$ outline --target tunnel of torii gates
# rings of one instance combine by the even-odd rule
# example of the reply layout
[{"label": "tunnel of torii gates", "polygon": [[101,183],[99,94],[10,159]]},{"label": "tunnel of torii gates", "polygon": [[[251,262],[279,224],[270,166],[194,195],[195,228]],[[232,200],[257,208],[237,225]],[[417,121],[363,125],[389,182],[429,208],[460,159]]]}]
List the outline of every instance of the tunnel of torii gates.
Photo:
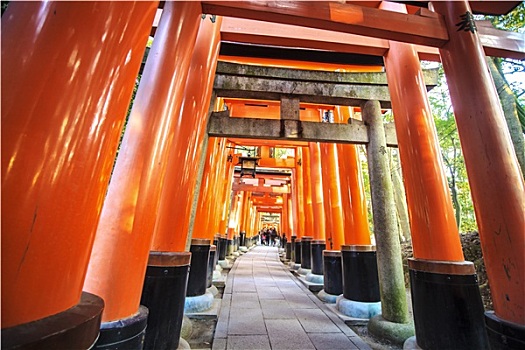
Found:
[{"label": "tunnel of torii gates", "polygon": [[[184,302],[185,290],[175,292],[162,286],[169,277],[178,281],[172,288],[185,289],[190,264],[198,255],[192,246],[208,250],[216,234],[235,243],[243,231],[243,245],[250,245],[259,228],[261,211],[281,214],[280,228],[289,240],[309,237],[326,242],[327,251],[371,246],[357,144],[366,145],[368,161],[383,323],[406,325],[408,319],[386,147],[398,147],[406,191],[414,258],[409,260],[416,340],[421,348],[463,347],[467,341],[475,348],[523,348],[525,336],[524,183],[484,55],[525,59],[524,37],[474,20],[472,14],[503,14],[518,5],[520,1],[346,2],[46,2],[11,2],[2,19],[2,348],[90,348],[98,338],[97,348],[112,348],[101,339],[117,342],[118,335],[141,340],[147,321],[146,344],[158,341],[158,348],[178,346],[182,313],[172,311]],[[464,157],[495,311],[483,313],[473,264],[464,261],[426,91],[435,83],[435,73],[421,70],[420,59],[442,62],[447,80]],[[254,179],[235,172],[241,147],[259,149],[259,171]],[[274,147],[294,150],[287,159],[269,157]],[[142,75],[125,129],[126,115],[139,70]],[[395,123],[383,126],[382,112],[392,108]],[[170,321],[177,339],[169,339],[161,327]],[[142,62],[148,37],[155,36],[146,61]],[[320,123],[323,114],[334,118],[333,122]]]}]

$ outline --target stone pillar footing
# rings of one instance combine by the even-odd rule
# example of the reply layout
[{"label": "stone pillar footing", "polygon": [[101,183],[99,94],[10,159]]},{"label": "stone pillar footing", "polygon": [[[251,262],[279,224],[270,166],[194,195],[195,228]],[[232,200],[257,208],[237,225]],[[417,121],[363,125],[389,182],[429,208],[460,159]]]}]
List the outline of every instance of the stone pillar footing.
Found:
[{"label": "stone pillar footing", "polygon": [[369,319],[381,313],[381,302],[363,302],[355,301],[347,299],[342,295],[337,297],[336,304],[336,308],[342,313],[347,316],[355,318],[365,319]]},{"label": "stone pillar footing", "polygon": [[298,272],[298,274],[306,276],[309,273],[311,273],[311,269],[307,269],[302,267],[302,265],[300,265],[300,266],[297,272]]},{"label": "stone pillar footing", "polygon": [[305,277],[305,280],[311,283],[320,284],[320,285],[324,285],[324,277],[321,273],[321,275],[310,272],[311,273],[307,273]]},{"label": "stone pillar footing", "polygon": [[317,295],[320,300],[326,303],[333,304],[335,304],[339,295],[330,294],[328,293],[323,289]]},{"label": "stone pillar footing", "polygon": [[506,321],[496,316],[493,311],[487,311],[485,314],[485,321],[491,350],[516,349],[525,349],[525,325],[521,325]]},{"label": "stone pillar footing", "polygon": [[207,287],[207,292],[209,292],[215,297],[219,292],[216,286],[212,284],[212,286],[208,288]]},{"label": "stone pillar footing", "polygon": [[189,314],[187,313],[191,313],[202,312],[208,310],[212,307],[214,298],[213,294],[211,292],[207,292],[202,295],[198,296],[186,297],[185,302],[184,313]]},{"label": "stone pillar footing", "polygon": [[377,338],[387,340],[387,341],[397,345],[403,345],[408,338],[412,337],[415,333],[414,324],[412,323],[399,323],[391,322],[383,318],[384,317],[380,314],[371,318],[368,323],[368,331]]},{"label": "stone pillar footing", "polygon": [[403,345],[403,350],[423,350],[417,343],[416,337],[414,336],[412,336],[405,341]]},{"label": "stone pillar footing", "polygon": [[99,297],[91,293],[83,292],[79,303],[73,307],[54,315],[38,320],[12,327],[2,329],[1,334],[2,349],[43,349],[92,348],[99,335],[99,331],[101,322],[101,317],[104,306],[104,301]]},{"label": "stone pillar footing", "polygon": [[180,338],[179,339],[179,344],[177,348],[177,350],[190,350],[191,348],[190,344],[184,339],[182,337]]}]

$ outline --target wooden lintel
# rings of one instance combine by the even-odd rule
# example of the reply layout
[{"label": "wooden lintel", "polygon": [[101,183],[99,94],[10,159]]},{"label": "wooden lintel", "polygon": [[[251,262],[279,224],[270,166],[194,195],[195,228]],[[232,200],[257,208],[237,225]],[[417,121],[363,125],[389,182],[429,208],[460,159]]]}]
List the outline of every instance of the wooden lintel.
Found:
[{"label": "wooden lintel", "polygon": [[[339,52],[384,56],[389,48],[388,40],[339,32],[302,27],[295,25],[276,23],[269,23],[239,18],[227,18],[223,19],[221,30],[221,39],[227,41],[260,45],[269,45],[287,47],[298,47]],[[491,25],[486,25],[481,21],[476,21],[480,38],[486,55],[506,58],[525,59],[525,43],[524,34],[496,29]],[[415,47],[421,59],[433,61],[440,61],[439,50],[435,47],[416,45]]]},{"label": "wooden lintel", "polygon": [[[214,137],[228,137],[252,139],[285,140],[316,142],[341,143],[350,144],[368,144],[367,126],[363,124],[338,124],[288,120],[275,120],[255,118],[233,118],[225,116],[224,112],[218,113],[215,112],[211,114],[208,126],[208,135]],[[387,145],[391,147],[397,147],[397,140],[396,135],[392,127],[385,127]]]},{"label": "wooden lintel", "polygon": [[448,39],[448,34],[442,16],[428,17],[416,15],[398,13],[346,3],[297,1],[292,2],[270,1],[261,2],[255,1],[201,1],[203,13],[288,24],[348,33],[435,47],[442,47]]}]

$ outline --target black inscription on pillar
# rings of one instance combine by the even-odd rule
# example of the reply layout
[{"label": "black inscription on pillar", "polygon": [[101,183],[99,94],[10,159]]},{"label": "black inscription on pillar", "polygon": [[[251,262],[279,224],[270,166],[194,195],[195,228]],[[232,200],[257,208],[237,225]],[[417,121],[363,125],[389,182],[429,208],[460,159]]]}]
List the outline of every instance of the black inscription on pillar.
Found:
[{"label": "black inscription on pillar", "polygon": [[467,11],[466,13],[460,16],[461,20],[460,22],[456,23],[456,26],[460,27],[456,30],[458,31],[462,31],[461,30],[465,31],[469,31],[473,33],[477,31],[476,23],[475,25],[474,17],[471,12]]}]

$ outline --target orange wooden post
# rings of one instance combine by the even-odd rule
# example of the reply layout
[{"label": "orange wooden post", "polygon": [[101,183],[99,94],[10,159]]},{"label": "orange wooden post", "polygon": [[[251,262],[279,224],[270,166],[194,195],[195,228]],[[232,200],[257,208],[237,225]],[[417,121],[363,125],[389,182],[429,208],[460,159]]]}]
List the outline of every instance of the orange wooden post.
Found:
[{"label": "orange wooden post", "polygon": [[321,157],[320,144],[316,142],[309,142],[310,162],[310,168],[311,180],[310,184],[312,196],[312,202],[314,219],[313,222],[314,226],[313,237],[316,239],[325,239],[325,216],[323,204],[324,196],[323,197],[322,184]]},{"label": "orange wooden post", "polygon": [[181,111],[175,111],[174,121],[178,126],[170,137],[172,142],[165,182],[162,191],[161,199],[151,251],[184,251],[188,237],[192,204],[193,193],[197,179],[195,175],[195,170],[198,166],[198,161],[202,155],[208,109],[212,91],[216,65],[220,43],[220,26],[222,18],[218,17],[215,24],[208,20],[201,21],[189,71]]},{"label": "orange wooden post", "polygon": [[[226,173],[224,177],[223,182],[224,189],[222,197],[222,211],[220,223],[218,232],[222,234],[226,233],[227,235],[228,217],[229,211],[231,211],[232,205],[232,194],[233,176],[234,170],[233,155],[230,150],[226,156],[227,166]],[[228,235],[228,240],[230,240],[234,237],[232,235]],[[232,156],[231,161],[227,157]]]},{"label": "orange wooden post", "polygon": [[[345,244],[350,245],[371,245],[371,237],[368,221],[368,214],[366,198],[364,190],[364,183],[357,146],[353,145],[338,145],[339,154],[340,176],[341,183],[343,208],[348,208],[344,210],[345,216]],[[352,107],[347,107],[337,106],[334,112],[334,117],[336,122],[346,122],[353,114]],[[351,218],[347,211],[351,211]]]},{"label": "orange wooden post", "polygon": [[306,219],[305,210],[305,201],[304,176],[305,163],[303,155],[303,147],[297,147],[296,150],[295,182],[295,189],[297,200],[297,228],[295,232],[294,231],[296,237],[301,237],[303,234],[304,236]]},{"label": "orange wooden post", "polygon": [[290,240],[291,235],[295,232],[294,222],[295,224],[293,209],[293,205],[292,194],[288,194],[287,197],[287,203],[288,223],[288,231],[286,232],[286,236],[287,240]]},{"label": "orange wooden post", "polygon": [[132,317],[138,310],[160,196],[169,154],[169,145],[166,135],[172,134],[177,126],[175,122],[175,115],[170,112],[180,110],[188,71],[200,21],[200,7],[198,3],[186,2],[167,2],[147,61],[115,167],[113,175],[102,211],[84,288],[102,296],[106,303],[102,321],[112,321]]},{"label": "orange wooden post", "polygon": [[[11,2],[2,17],[2,204],[2,345],[8,347],[36,342],[43,336],[50,335],[45,332],[36,337],[30,330],[22,330],[26,323],[46,318],[51,332],[58,334],[53,343],[33,343],[34,347],[89,347],[97,337],[103,303],[99,298],[81,293],[102,203],[105,195],[121,130],[157,4],[153,2],[135,3]],[[73,338],[65,339],[72,334],[56,323],[75,312],[80,323],[67,324],[68,329],[85,337],[82,343]],[[94,307],[90,310],[78,310],[79,305],[85,306],[88,298]],[[92,319],[83,326],[92,328],[90,332],[80,328],[87,318]],[[12,330],[25,335],[18,339],[12,337]],[[41,331],[40,327],[33,325],[33,331]]]},{"label": "orange wooden post", "polygon": [[321,157],[322,182],[323,200],[323,207],[325,214],[325,236],[328,249],[331,249],[329,245],[333,245],[333,219],[331,207],[331,197],[329,180],[330,176],[328,148],[330,144],[324,143],[320,143]]},{"label": "orange wooden post", "polygon": [[390,49],[385,58],[386,71],[393,109],[401,163],[406,186],[407,198],[411,228],[414,257],[418,259],[435,260],[460,261],[464,260],[445,174],[438,142],[417,53],[412,45],[395,42],[390,42]]},{"label": "orange wooden post", "polygon": [[[471,11],[467,1],[458,1],[451,3],[433,3],[436,10],[444,16],[449,32],[449,41],[440,51],[449,87],[467,170],[480,236],[484,259],[493,299],[495,314],[488,314],[489,336],[493,339],[500,338],[494,329],[498,326],[489,323],[494,322],[507,325],[511,322],[510,327],[516,331],[516,324],[525,326],[525,261],[524,257],[525,237],[525,188],[522,174],[519,169],[498,97],[486,64],[482,46],[475,28],[470,27],[469,15]],[[460,30],[461,24],[465,25],[464,30]],[[521,337],[521,346],[525,345]]]},{"label": "orange wooden post", "polygon": [[206,156],[203,174],[194,222],[192,238],[198,238],[213,239],[215,232],[210,232],[209,229],[213,220],[212,206],[214,202],[212,199],[214,194],[216,164],[219,162],[220,155],[221,139],[217,138],[210,138],[208,143]]},{"label": "orange wooden post", "polygon": [[225,224],[221,230],[221,223],[226,221],[224,217],[229,204],[229,194],[227,195],[232,189],[228,188],[232,185],[232,181],[231,177],[233,173],[234,167],[233,163],[228,161],[229,150],[227,148],[227,143],[225,139],[224,145],[219,159],[220,169],[218,169],[215,188],[216,189],[215,194],[216,202],[214,206],[215,214],[215,220],[213,228],[213,232],[223,235],[225,234]]},{"label": "orange wooden post", "polygon": [[310,157],[310,153],[308,147],[302,147],[302,159],[303,181],[304,205],[305,227],[303,232],[299,232],[297,237],[310,236],[314,234],[314,219],[312,197],[312,192],[310,184],[311,182]]},{"label": "orange wooden post", "polygon": [[332,219],[332,228],[330,245],[327,244],[327,248],[331,249],[340,250],[342,245],[345,244],[344,222],[341,193],[340,175],[337,145],[335,144],[327,144],[327,158],[328,176],[326,180],[328,183],[330,190],[330,207]]}]

